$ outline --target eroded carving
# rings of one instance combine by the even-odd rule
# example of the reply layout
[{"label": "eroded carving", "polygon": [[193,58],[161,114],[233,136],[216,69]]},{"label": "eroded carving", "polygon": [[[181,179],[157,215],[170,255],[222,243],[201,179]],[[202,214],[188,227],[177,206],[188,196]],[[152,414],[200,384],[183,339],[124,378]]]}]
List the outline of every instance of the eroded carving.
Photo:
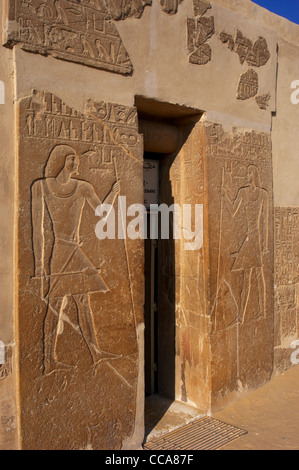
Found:
[{"label": "eroded carving", "polygon": [[[290,359],[291,343],[298,338],[299,332],[298,316],[299,302],[299,211],[297,207],[276,207],[275,210],[275,335],[276,357],[276,367],[282,371],[291,366]],[[284,360],[284,353],[288,360]]]},{"label": "eroded carving", "polygon": [[106,7],[111,17],[115,20],[123,20],[129,17],[140,18],[141,17],[146,6],[152,6],[152,0],[102,0]]},{"label": "eroded carving", "polygon": [[211,3],[207,0],[193,0],[193,4],[194,16],[203,16],[208,10],[212,8]]},{"label": "eroded carving", "polygon": [[267,93],[256,97],[255,99],[260,109],[265,110],[266,110],[269,105],[269,101],[271,97],[270,93]]},{"label": "eroded carving", "polygon": [[[227,380],[236,391],[240,385],[249,387],[268,380],[273,370],[274,343],[273,338],[274,321],[273,314],[273,236],[271,139],[270,135],[254,131],[248,132],[234,129],[230,132],[225,132],[221,126],[214,124],[207,124],[207,172],[210,179],[209,196],[209,231],[211,282],[211,314],[214,374],[219,379],[217,391],[222,397],[222,384]],[[260,376],[256,375],[257,366]]]},{"label": "eroded carving", "polygon": [[0,405],[0,436],[2,443],[6,442],[6,440],[8,435],[13,433],[17,427],[16,422],[15,413],[14,413],[12,401],[3,401]]},{"label": "eroded carving", "polygon": [[[266,280],[266,272],[269,268],[270,236],[270,197],[268,185],[271,157],[271,143],[269,135],[255,132],[245,133],[233,132],[229,134],[225,133],[222,127],[217,125],[211,125],[208,129],[208,153],[210,160],[211,171],[218,174],[220,198],[217,207],[219,218],[215,223],[219,230],[218,257],[216,262],[217,276],[215,299],[212,310],[215,320],[214,327],[216,332],[237,324],[241,325],[259,319],[267,319],[267,306],[270,300],[267,289]],[[217,204],[214,198],[212,204]]]},{"label": "eroded carving", "polygon": [[299,230],[299,209],[296,207],[290,207],[284,208],[277,207],[275,210],[275,284],[279,286],[293,284],[299,281],[299,240],[298,236]]},{"label": "eroded carving", "polygon": [[212,51],[210,45],[206,43],[215,33],[214,17],[202,17],[198,18],[187,18],[188,43],[189,59],[190,63],[201,65],[207,64],[211,59]]},{"label": "eroded carving", "polygon": [[9,344],[8,346],[4,346],[3,355],[3,357],[4,361],[0,363],[0,380],[5,378],[12,373],[12,348]]},{"label": "eroded carving", "polygon": [[[269,223],[269,199],[268,192],[261,187],[261,183],[259,171],[256,166],[251,164],[247,169],[247,185],[243,186],[239,188],[235,199],[231,200],[223,183],[222,186],[222,196],[229,209],[232,219],[235,219],[240,211],[245,219],[246,223],[245,237],[237,251],[229,254],[233,260],[231,268],[231,272],[239,271],[244,272],[239,316],[239,320],[242,324],[246,319],[247,311],[250,295],[258,295],[259,310],[254,316],[261,316],[265,317],[266,313],[265,309],[266,301],[266,288],[263,264],[263,259],[264,253],[268,253],[269,249],[268,237]],[[258,290],[254,292],[252,288],[253,275],[256,278]]]},{"label": "eroded carving", "polygon": [[176,14],[178,10],[179,4],[180,4],[185,0],[160,0],[161,5],[164,12],[170,15]]},{"label": "eroded carving", "polygon": [[238,133],[237,130],[233,129],[232,134],[225,133],[221,125],[216,125],[217,124],[209,127],[207,131],[208,135],[208,150],[209,154],[212,158],[229,159],[235,160],[233,161],[259,163],[271,163],[271,140],[269,135],[265,133],[250,132]]},{"label": "eroded carving", "polygon": [[221,32],[219,37],[222,42],[227,45],[230,50],[234,52],[239,55],[240,62],[242,65],[246,61],[249,66],[260,67],[266,65],[270,58],[270,53],[268,49],[267,41],[263,37],[259,37],[254,43],[249,39],[244,36],[241,31],[237,30],[235,38],[231,35],[225,32]]},{"label": "eroded carving", "polygon": [[238,87],[237,98],[237,99],[242,100],[250,99],[250,98],[255,96],[257,95],[259,86],[258,81],[258,74],[252,69],[249,70],[241,75]]},{"label": "eroded carving", "polygon": [[[110,20],[111,16],[104,5],[97,0],[90,2],[86,0],[79,2],[72,0],[57,0],[53,1],[47,0],[22,0],[22,2],[11,2],[11,13],[8,34],[8,40],[6,45],[11,47],[18,42],[24,50],[35,52],[45,55],[51,55],[57,58],[123,74],[130,74],[133,69],[130,59],[115,26]],[[133,6],[131,4],[130,12]]]}]

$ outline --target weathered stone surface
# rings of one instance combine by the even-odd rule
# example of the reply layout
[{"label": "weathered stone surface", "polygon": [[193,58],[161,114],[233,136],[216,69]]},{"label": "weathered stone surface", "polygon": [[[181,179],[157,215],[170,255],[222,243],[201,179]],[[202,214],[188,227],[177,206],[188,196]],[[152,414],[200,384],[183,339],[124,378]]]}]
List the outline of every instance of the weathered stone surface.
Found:
[{"label": "weathered stone surface", "polygon": [[276,206],[275,211],[275,347],[275,366],[278,370],[282,371],[292,366],[291,357],[293,351],[291,348],[292,342],[299,338],[299,324],[298,320],[299,314],[299,216],[299,209],[296,207],[285,208]]},{"label": "weathered stone surface", "polygon": [[6,346],[4,349],[4,363],[2,364],[0,364],[0,380],[5,378],[12,373],[12,347],[10,346]]},{"label": "weathered stone surface", "polygon": [[17,424],[15,414],[15,406],[11,397],[10,399],[5,401],[1,401],[0,406],[0,450],[4,450],[11,449],[11,445],[10,442],[13,441],[13,436],[17,429]]},{"label": "weathered stone surface", "polygon": [[200,65],[204,65],[211,61],[212,53],[211,47],[207,44],[203,44],[203,45],[196,49],[189,57],[189,62],[195,64]]},{"label": "weathered stone surface", "polygon": [[[122,20],[131,17],[140,18],[142,15],[145,7],[152,4],[152,0],[101,0],[106,6],[107,10],[112,18],[115,20]],[[100,5],[100,1],[98,1],[99,7]]]},{"label": "weathered stone surface", "polygon": [[265,110],[266,110],[269,105],[269,101],[271,97],[270,93],[268,93],[258,96],[255,97],[256,101],[260,109]]},{"label": "weathered stone surface", "polygon": [[249,99],[257,95],[259,86],[258,81],[258,74],[252,69],[248,70],[248,71],[241,75],[239,82],[237,95],[237,99],[242,100],[243,100]]},{"label": "weathered stone surface", "polygon": [[270,54],[268,48],[267,42],[266,41],[263,37],[259,37],[254,43],[251,51],[249,54],[246,58],[246,60],[249,66],[260,67],[266,65],[268,61],[270,58]]},{"label": "weathered stone surface", "polygon": [[170,15],[176,14],[178,10],[179,4],[180,4],[185,0],[160,0],[160,1],[162,8],[163,11]]},{"label": "weathered stone surface", "polygon": [[[270,379],[273,368],[273,227],[272,202],[271,147],[270,135],[257,132],[234,131],[230,134],[225,132],[220,125],[207,125],[207,160],[209,232],[211,283],[211,296],[210,300],[212,329],[211,345],[212,359],[212,402],[214,407],[223,405],[228,397],[233,395],[243,388],[255,388]],[[227,355],[227,345],[231,348]]]},{"label": "weathered stone surface", "polygon": [[203,16],[208,10],[212,8],[211,3],[207,0],[193,0],[194,17],[195,16]]},{"label": "weathered stone surface", "polygon": [[122,74],[130,74],[133,69],[130,59],[114,24],[110,21],[111,15],[99,2],[78,2],[74,0],[57,0],[53,1],[31,0],[22,1],[10,0],[10,7],[8,31],[6,45],[12,47],[15,43],[20,43],[22,48],[27,51],[39,53],[43,55],[51,55],[57,58]]},{"label": "weathered stone surface", "polygon": [[[142,273],[143,249],[135,241],[134,252],[126,240],[98,240],[95,235],[96,218],[94,212],[100,200],[117,205],[117,193],[126,194],[129,187],[128,203],[143,201],[142,180],[142,147],[138,133],[135,109],[104,102],[98,103],[89,102],[85,114],[81,114],[48,92],[35,92],[32,96],[20,102],[19,191],[19,301],[20,399],[22,414],[21,434],[24,449],[117,449],[134,434],[138,373],[138,352],[137,327],[143,316]],[[131,273],[130,262],[132,255],[138,269]],[[83,207],[87,202],[92,208]]]},{"label": "weathered stone surface", "polygon": [[237,30],[234,39],[232,35],[225,32],[224,31],[220,33],[219,37],[222,42],[227,45],[230,50],[238,54],[241,65],[246,61],[249,66],[260,67],[266,65],[270,58],[270,53],[268,49],[267,41],[263,37],[259,37],[254,43],[249,39],[244,36],[241,31]]},{"label": "weathered stone surface", "polygon": [[206,42],[211,38],[215,32],[214,17],[202,17],[200,18],[188,18],[187,23],[188,41],[189,61],[194,64],[203,65],[207,63],[211,60],[212,51],[210,45]]}]

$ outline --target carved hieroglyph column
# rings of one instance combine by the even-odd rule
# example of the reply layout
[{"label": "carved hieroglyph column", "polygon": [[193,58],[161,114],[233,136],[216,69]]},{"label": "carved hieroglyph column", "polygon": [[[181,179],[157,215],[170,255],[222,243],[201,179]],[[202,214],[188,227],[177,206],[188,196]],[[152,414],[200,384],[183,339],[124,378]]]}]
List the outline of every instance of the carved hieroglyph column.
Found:
[{"label": "carved hieroglyph column", "polygon": [[[20,390],[20,435],[23,449],[112,449],[141,445],[143,429],[136,429],[135,423],[142,381],[138,369],[139,352],[143,350],[138,337],[143,315],[143,285],[142,281],[143,253],[142,245],[134,240],[134,250],[127,240],[98,240],[95,234],[96,223],[95,210],[100,201],[113,203],[117,212],[117,195],[128,195],[127,203],[143,202],[142,171],[142,142],[137,129],[136,109],[105,103],[88,103],[84,115],[64,104],[58,97],[46,92],[34,92],[32,96],[20,102],[19,112],[18,193],[18,267],[19,382]],[[131,266],[133,256],[135,261],[133,272]]]}]

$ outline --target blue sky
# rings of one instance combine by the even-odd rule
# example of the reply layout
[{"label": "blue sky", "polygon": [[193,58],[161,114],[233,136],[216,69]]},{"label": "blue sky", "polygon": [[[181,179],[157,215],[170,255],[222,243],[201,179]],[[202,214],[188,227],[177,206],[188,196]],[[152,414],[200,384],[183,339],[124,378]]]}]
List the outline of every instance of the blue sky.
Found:
[{"label": "blue sky", "polygon": [[251,0],[255,3],[277,14],[286,18],[295,23],[299,24],[299,0]]}]

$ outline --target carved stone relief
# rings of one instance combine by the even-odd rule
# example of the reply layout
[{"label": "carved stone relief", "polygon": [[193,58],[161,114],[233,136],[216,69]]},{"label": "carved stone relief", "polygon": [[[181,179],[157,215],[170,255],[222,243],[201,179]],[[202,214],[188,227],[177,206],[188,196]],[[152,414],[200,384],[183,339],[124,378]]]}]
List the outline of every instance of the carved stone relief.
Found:
[{"label": "carved stone relief", "polygon": [[208,63],[211,59],[212,53],[211,46],[206,42],[214,35],[215,31],[214,17],[205,17],[203,16],[212,5],[205,2],[196,2],[194,5],[194,10],[196,17],[187,19],[188,53],[189,51],[189,62],[193,64],[204,65]]},{"label": "carved stone relief", "polygon": [[0,380],[5,378],[12,373],[12,347],[10,346],[6,346],[4,349],[4,363],[2,364],[0,364]]},{"label": "carved stone relief", "polygon": [[232,35],[222,32],[220,34],[220,40],[225,44],[227,44],[228,48],[239,56],[240,62],[242,65],[246,61],[249,66],[260,67],[266,65],[270,58],[270,54],[266,40],[262,37],[259,37],[254,43],[249,39],[244,36],[241,31],[237,30],[234,39]]},{"label": "carved stone relief", "polygon": [[[228,49],[237,54],[242,65],[245,63],[252,67],[261,67],[266,65],[270,58],[270,53],[268,49],[267,41],[263,37],[259,37],[254,43],[243,35],[241,31],[237,30],[235,37],[225,32],[221,32],[219,37],[222,43],[227,44]],[[237,95],[237,99],[242,100],[250,99],[256,95],[256,102],[260,109],[265,110],[267,109],[269,101],[271,97],[270,93],[265,94],[257,97],[258,91],[258,75],[252,68],[245,73],[241,75],[238,87]]]},{"label": "carved stone relief", "polygon": [[57,0],[53,1],[47,0],[24,0],[20,1],[10,0],[10,6],[8,38],[6,45],[10,47],[19,42],[24,50],[52,56],[57,58],[82,64],[122,74],[130,74],[133,69],[131,61],[115,26],[110,20],[111,16],[102,3],[96,0],[91,2],[86,0],[79,2],[72,0]]},{"label": "carved stone relief", "polygon": [[161,5],[164,12],[170,15],[176,14],[178,10],[179,4],[180,4],[185,0],[160,0]]},{"label": "carved stone relief", "polygon": [[211,3],[207,0],[193,0],[194,17],[195,16],[203,16],[208,10],[212,8]]},{"label": "carved stone relief", "polygon": [[[210,125],[207,129],[207,141],[208,175],[210,179],[208,212],[210,216],[210,240],[212,281],[211,306],[213,357],[212,361],[215,367],[215,392],[224,395],[237,390],[241,383],[243,387],[254,387],[267,381],[271,377],[273,361],[273,339],[271,335],[273,320],[273,238],[271,148],[271,138],[269,134],[233,130],[231,134],[225,133],[221,125]],[[225,355],[221,351],[221,344],[229,345]],[[255,374],[258,367],[259,373]]]},{"label": "carved stone relief", "polygon": [[12,401],[4,401],[0,403],[0,434],[1,444],[7,444],[8,447],[1,448],[1,450],[6,450],[7,448],[11,448],[11,445],[9,443],[10,438],[9,436],[13,434],[17,426],[16,423],[14,408]]},{"label": "carved stone relief", "polygon": [[238,87],[237,98],[237,99],[241,100],[245,100],[250,98],[256,96],[258,92],[258,75],[253,69],[249,69],[248,71],[241,75]]},{"label": "carved stone relief", "polygon": [[[85,114],[78,112],[48,92],[34,92],[32,96],[20,102],[19,196],[19,236],[20,258],[19,263],[20,393],[23,416],[22,437],[24,448],[74,448],[115,449],[121,447],[121,440],[129,437],[133,433],[137,380],[137,325],[141,322],[143,309],[142,286],[137,288],[143,273],[130,270],[131,247],[126,240],[98,240],[95,235],[96,218],[95,209],[103,201],[114,205],[117,211],[117,195],[124,194],[130,186],[130,199],[143,201],[142,186],[142,145],[138,134],[136,109],[115,104],[87,102]],[[47,423],[54,420],[61,430],[60,438],[53,434],[56,426],[49,427]],[[135,244],[134,258],[142,255],[141,246]]]},{"label": "carved stone relief", "polygon": [[291,343],[299,338],[299,325],[298,321],[299,307],[299,209],[296,207],[276,207],[275,210],[275,347],[275,365],[281,372],[292,366],[290,359],[292,352]]},{"label": "carved stone relief", "polygon": [[265,110],[266,110],[269,105],[269,101],[271,97],[270,93],[267,93],[256,97],[255,99],[260,109]]},{"label": "carved stone relief", "polygon": [[141,17],[146,6],[152,6],[152,0],[98,0],[98,6],[100,9],[100,2],[102,1],[110,15],[114,20],[123,20],[129,17],[140,18]]}]

